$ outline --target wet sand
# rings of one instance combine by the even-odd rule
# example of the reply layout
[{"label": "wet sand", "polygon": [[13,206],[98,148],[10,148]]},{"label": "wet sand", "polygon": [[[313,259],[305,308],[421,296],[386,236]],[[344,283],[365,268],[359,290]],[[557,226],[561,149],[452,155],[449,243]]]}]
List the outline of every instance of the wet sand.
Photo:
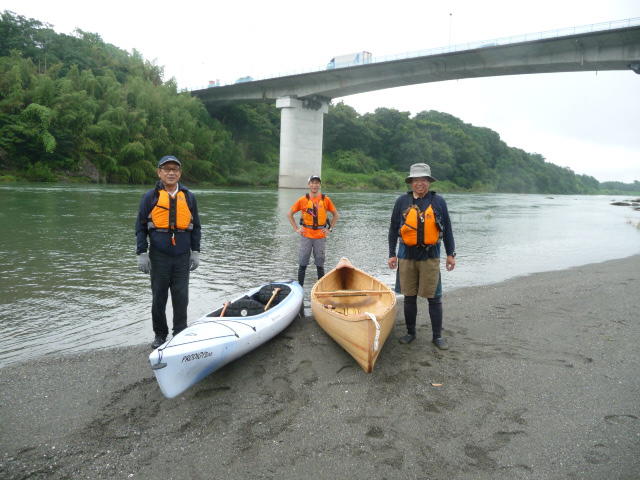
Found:
[{"label": "wet sand", "polygon": [[640,479],[640,255],[625,259],[514,279],[503,283],[454,291],[445,296],[445,334],[451,349],[441,352],[431,345],[426,301],[419,301],[418,339],[408,346],[397,343],[405,332],[400,298],[395,327],[384,346],[372,374],[367,374],[309,318],[297,318],[285,332],[265,345],[220,370],[174,399],[163,399],[148,363],[149,346],[103,350],[87,354],[43,358],[0,369],[0,477],[4,479],[296,479]]}]

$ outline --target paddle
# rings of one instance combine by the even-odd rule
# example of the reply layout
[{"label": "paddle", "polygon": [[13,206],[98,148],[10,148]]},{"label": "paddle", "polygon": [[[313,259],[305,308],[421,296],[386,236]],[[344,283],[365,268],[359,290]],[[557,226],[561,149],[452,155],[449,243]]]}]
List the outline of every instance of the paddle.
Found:
[{"label": "paddle", "polygon": [[225,312],[227,308],[231,303],[230,301],[226,301],[224,305],[220,315],[220,317],[223,317]]},{"label": "paddle", "polygon": [[277,293],[282,289],[278,287],[277,287],[275,288],[274,289],[272,295],[265,307],[264,310],[265,311],[267,310]]}]

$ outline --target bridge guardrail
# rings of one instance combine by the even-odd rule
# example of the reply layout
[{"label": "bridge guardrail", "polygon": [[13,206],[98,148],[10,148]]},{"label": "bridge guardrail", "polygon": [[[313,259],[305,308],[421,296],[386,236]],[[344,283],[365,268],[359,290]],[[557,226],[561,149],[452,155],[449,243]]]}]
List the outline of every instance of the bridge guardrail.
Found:
[{"label": "bridge guardrail", "polygon": [[[366,65],[397,60],[460,52],[481,48],[486,48],[496,46],[502,46],[517,43],[555,38],[579,34],[640,26],[640,17],[620,20],[540,32],[480,41],[401,53],[374,57]],[[316,72],[325,71],[326,65],[306,68],[266,75],[259,77],[253,77],[251,81],[263,80]],[[191,91],[205,89],[208,85],[198,87],[186,88],[182,90]],[[222,84],[218,84],[214,87],[232,85],[238,82],[226,82]],[[356,66],[338,67],[332,70],[344,68],[356,68],[363,65]]]}]

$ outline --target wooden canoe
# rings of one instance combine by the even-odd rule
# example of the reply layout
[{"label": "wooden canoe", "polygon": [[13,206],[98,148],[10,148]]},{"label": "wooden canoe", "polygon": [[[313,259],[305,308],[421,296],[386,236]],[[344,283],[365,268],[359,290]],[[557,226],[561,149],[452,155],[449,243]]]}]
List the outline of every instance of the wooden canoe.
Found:
[{"label": "wooden canoe", "polygon": [[316,321],[323,330],[348,352],[367,373],[371,372],[381,349],[394,324],[396,300],[394,292],[386,285],[368,274],[354,267],[344,256],[334,269],[329,272],[312,287],[311,294],[311,310]]}]

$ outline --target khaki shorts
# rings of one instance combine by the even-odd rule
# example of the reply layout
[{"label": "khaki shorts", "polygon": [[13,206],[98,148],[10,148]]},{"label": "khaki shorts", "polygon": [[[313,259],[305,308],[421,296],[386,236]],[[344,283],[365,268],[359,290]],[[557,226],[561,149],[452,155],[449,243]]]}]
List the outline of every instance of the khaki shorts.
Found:
[{"label": "khaki shorts", "polygon": [[440,273],[439,258],[428,258],[430,259],[420,261],[403,259],[398,259],[398,275],[400,283],[400,294],[407,296],[413,296],[417,295],[424,298],[434,298],[438,286]]}]

